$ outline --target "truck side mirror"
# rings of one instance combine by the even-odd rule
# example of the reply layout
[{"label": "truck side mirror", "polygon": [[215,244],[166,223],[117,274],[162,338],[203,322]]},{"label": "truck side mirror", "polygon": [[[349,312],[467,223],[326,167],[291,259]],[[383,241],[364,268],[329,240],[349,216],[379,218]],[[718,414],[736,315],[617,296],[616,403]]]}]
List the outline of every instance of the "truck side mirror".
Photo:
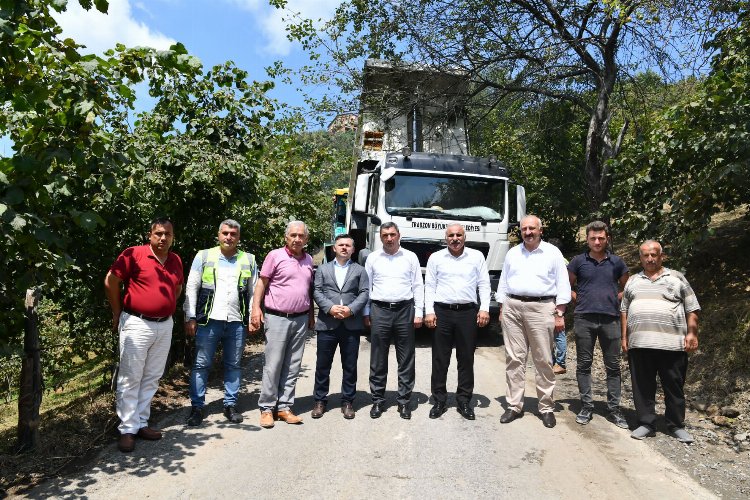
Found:
[{"label": "truck side mirror", "polygon": [[526,215],[526,203],[525,188],[520,185],[516,185],[516,221],[519,223]]}]

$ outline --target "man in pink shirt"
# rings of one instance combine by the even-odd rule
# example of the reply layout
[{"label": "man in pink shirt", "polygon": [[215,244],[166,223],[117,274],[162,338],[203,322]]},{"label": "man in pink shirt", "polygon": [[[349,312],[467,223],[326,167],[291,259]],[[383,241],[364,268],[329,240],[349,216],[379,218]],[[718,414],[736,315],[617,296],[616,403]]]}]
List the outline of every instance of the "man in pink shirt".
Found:
[{"label": "man in pink shirt", "polygon": [[[261,411],[260,426],[267,428],[274,427],[274,420],[282,420],[290,424],[299,424],[303,419],[293,413],[292,408],[294,402],[296,383],[300,369],[308,330],[314,328],[314,313],[311,303],[313,264],[311,256],[304,251],[309,235],[307,226],[302,221],[292,221],[287,226],[285,233],[285,246],[270,252],[264,261],[254,293],[250,327],[257,332],[263,323],[266,337],[265,358],[259,406]],[[262,309],[265,305],[265,316]]]}]

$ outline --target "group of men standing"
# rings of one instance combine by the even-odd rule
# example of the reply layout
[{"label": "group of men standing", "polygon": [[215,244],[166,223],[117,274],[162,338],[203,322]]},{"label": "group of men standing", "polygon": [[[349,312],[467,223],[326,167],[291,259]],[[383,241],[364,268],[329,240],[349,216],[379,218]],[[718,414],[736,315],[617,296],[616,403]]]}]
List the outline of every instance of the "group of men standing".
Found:
[{"label": "group of men standing", "polygon": [[[485,259],[479,251],[465,247],[465,229],[456,222],[445,227],[446,248],[429,256],[424,281],[417,255],[401,246],[398,225],[388,221],[380,226],[381,249],[369,254],[364,267],[352,261],[355,241],[348,235],[339,235],[334,242],[335,259],[313,271],[312,257],[303,250],[309,237],[307,226],[299,220],[287,224],[284,247],[269,252],[259,271],[253,255],[239,250],[240,224],[228,218],[219,225],[218,246],[198,252],[190,266],[184,306],[186,336],[195,337],[196,352],[190,377],[191,412],[186,424],[197,427],[203,420],[207,378],[218,344],[222,344],[224,371],[224,415],[233,424],[244,421],[236,406],[240,384],[242,351],[247,333],[265,331],[265,358],[259,405],[261,427],[272,428],[277,420],[299,425],[303,419],[292,410],[308,329],[315,328],[318,338],[312,418],[321,418],[327,410],[330,376],[335,350],[339,348],[342,367],[341,411],[345,419],[354,419],[359,343],[365,327],[370,329],[371,350],[369,384],[372,401],[370,418],[379,418],[385,410],[389,347],[394,343],[398,367],[398,413],[402,419],[411,419],[411,397],[415,382],[415,329],[423,325],[433,329],[431,390],[434,403],[428,417],[439,418],[447,409],[446,379],[452,350],[455,345],[458,374],[456,394],[457,411],[468,420],[476,419],[472,406],[477,329],[489,323],[490,281]],[[662,266],[663,253],[658,242],[646,241],[639,249],[644,271],[630,278],[624,261],[608,251],[609,229],[603,222],[595,221],[586,227],[588,251],[566,263],[559,249],[542,240],[542,223],[536,216],[527,216],[520,223],[522,242],[507,253],[497,292],[506,351],[507,406],[500,423],[509,423],[523,415],[526,362],[530,353],[535,369],[539,412],[545,427],[555,427],[553,349],[554,333],[565,329],[564,316],[568,303],[576,303],[574,318],[578,356],[577,377],[582,405],[575,422],[586,425],[593,417],[591,366],[596,338],[603,352],[607,376],[607,419],[619,427],[629,427],[620,409],[620,354],[628,352],[638,425],[631,435],[638,440],[654,434],[656,375],[660,377],[665,396],[667,430],[683,443],[693,440],[684,428],[685,403],[683,390],[688,353],[697,349],[697,299],[683,275]],[[120,368],[117,387],[117,412],[121,421],[119,447],[124,453],[134,450],[136,438],[161,439],[161,432],[148,426],[151,401],[164,368],[171,340],[172,318],[184,281],[181,258],[169,250],[175,233],[170,219],[162,218],[152,221],[148,244],[126,249],[113,264],[105,280],[106,295],[112,307],[114,329],[120,333]],[[315,321],[312,300],[320,310]],[[121,296],[120,284],[125,283],[125,297]]]}]

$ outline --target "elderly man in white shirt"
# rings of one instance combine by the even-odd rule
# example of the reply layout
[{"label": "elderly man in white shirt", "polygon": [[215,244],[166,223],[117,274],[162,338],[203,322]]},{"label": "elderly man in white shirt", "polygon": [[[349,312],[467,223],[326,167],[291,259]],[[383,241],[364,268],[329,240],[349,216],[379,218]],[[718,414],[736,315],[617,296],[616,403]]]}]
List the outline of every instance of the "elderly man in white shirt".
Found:
[{"label": "elderly man in white shirt", "polygon": [[497,301],[501,304],[500,315],[506,352],[507,409],[500,419],[501,423],[509,423],[523,415],[526,363],[530,351],[535,366],[538,406],[545,427],[552,428],[555,424],[553,393],[555,380],[551,358],[555,331],[564,329],[564,312],[571,299],[571,290],[564,258],[555,246],[541,240],[543,230],[540,218],[530,215],[521,220],[520,228],[523,244],[511,248],[506,256],[497,293]]},{"label": "elderly man in white shirt", "polygon": [[475,420],[475,414],[471,406],[474,384],[474,351],[476,346],[477,328],[487,325],[489,321],[490,281],[485,259],[480,251],[465,247],[465,230],[461,224],[451,222],[446,229],[447,248],[432,254],[427,262],[425,280],[425,326],[436,329],[433,335],[431,390],[434,403],[428,417],[433,419],[438,418],[446,411],[447,397],[446,379],[453,345],[456,346],[458,381],[456,392],[457,411],[467,420]]},{"label": "elderly man in white shirt", "polygon": [[415,382],[415,345],[414,330],[422,325],[424,302],[424,286],[419,262],[415,253],[400,247],[400,233],[396,224],[392,222],[386,222],[380,228],[380,236],[383,248],[370,254],[364,266],[370,282],[369,304],[364,313],[364,326],[371,326],[370,388],[373,404],[370,413],[371,418],[380,418],[384,409],[384,397],[387,379],[389,346],[393,338],[395,346],[398,368],[398,411],[401,418],[411,419],[411,396]]}]

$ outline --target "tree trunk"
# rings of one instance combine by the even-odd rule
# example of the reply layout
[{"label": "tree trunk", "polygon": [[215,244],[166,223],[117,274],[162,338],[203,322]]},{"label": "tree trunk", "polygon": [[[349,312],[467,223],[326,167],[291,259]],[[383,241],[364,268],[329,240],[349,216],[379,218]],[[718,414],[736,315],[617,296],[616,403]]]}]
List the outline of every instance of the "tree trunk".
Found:
[{"label": "tree trunk", "polygon": [[26,309],[25,318],[25,327],[24,346],[25,356],[22,363],[20,386],[20,393],[18,405],[18,426],[17,433],[19,444],[19,451],[33,450],[38,443],[39,414],[42,396],[42,376],[41,371],[37,305],[42,291],[38,289],[27,289],[25,304]]},{"label": "tree trunk", "polygon": [[611,116],[609,101],[615,85],[617,68],[613,58],[607,58],[597,92],[597,102],[591,117],[585,145],[585,173],[589,198],[589,207],[592,213],[598,213],[603,203],[607,200],[611,183],[608,172],[604,167],[605,162],[615,156],[617,152],[612,144],[609,128]]}]

